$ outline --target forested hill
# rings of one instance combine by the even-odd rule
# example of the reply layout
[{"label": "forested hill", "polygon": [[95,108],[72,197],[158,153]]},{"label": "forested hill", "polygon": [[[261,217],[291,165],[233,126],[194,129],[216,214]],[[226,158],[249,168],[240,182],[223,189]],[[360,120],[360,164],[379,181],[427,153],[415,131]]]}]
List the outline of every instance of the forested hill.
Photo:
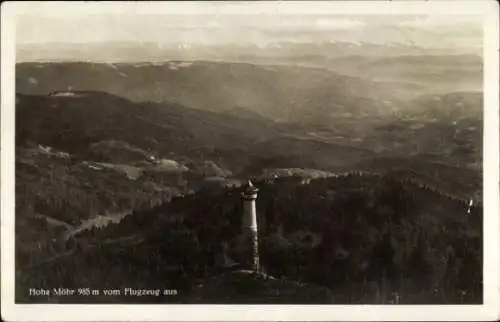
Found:
[{"label": "forested hill", "polygon": [[[314,285],[326,286],[333,294],[331,301],[336,304],[358,303],[390,303],[396,295],[401,304],[434,303],[482,303],[482,207],[474,207],[468,214],[466,204],[429,189],[391,175],[348,175],[314,180],[305,184],[298,178],[279,179],[275,182],[256,182],[260,190],[257,204],[260,239],[261,261],[266,272],[273,277]],[[239,190],[231,188],[201,190],[191,195],[173,198],[170,202],[147,211],[137,212],[106,228],[83,232],[69,241],[67,247],[75,251],[70,255],[36,268],[38,274],[27,274],[18,289],[23,289],[23,284],[32,287],[66,285],[70,287],[119,288],[126,284],[139,288],[178,288],[180,296],[157,299],[164,302],[193,302],[194,296],[209,278],[222,273],[230,260],[238,257],[232,245],[239,230],[242,211]],[[228,283],[219,284],[220,292],[212,284],[209,299],[196,297],[198,303],[224,302],[228,292]],[[109,298],[99,300],[118,301],[125,299]],[[100,267],[110,267],[103,273]],[[262,299],[267,303],[276,303],[271,300]],[[239,302],[245,302],[240,293]],[[22,300],[24,294],[16,294]]]}]

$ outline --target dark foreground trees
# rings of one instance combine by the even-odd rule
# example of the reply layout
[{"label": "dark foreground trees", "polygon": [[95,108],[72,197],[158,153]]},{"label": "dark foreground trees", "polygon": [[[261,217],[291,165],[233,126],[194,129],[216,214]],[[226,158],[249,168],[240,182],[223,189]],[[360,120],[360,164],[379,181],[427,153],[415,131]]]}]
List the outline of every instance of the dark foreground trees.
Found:
[{"label": "dark foreground trees", "polygon": [[[448,197],[430,189],[388,176],[349,175],[345,177],[313,180],[305,186],[297,180],[280,180],[273,184],[261,183],[257,201],[259,217],[261,261],[266,272],[275,277],[289,279],[328,287],[332,292],[335,303],[399,303],[403,304],[482,303],[482,208],[475,208],[468,215],[463,202]],[[138,211],[118,225],[76,237],[81,242],[86,241],[75,254],[23,273],[17,284],[16,296],[22,300],[25,287],[49,286],[80,287],[153,287],[178,288],[181,295],[154,300],[168,302],[188,302],[195,286],[205,279],[221,272],[219,256],[234,256],[234,239],[239,231],[242,208],[238,190],[226,188],[199,192],[146,211]],[[107,297],[104,301],[148,301],[148,299],[120,299]],[[111,243],[105,241],[114,240],[119,242]]]}]

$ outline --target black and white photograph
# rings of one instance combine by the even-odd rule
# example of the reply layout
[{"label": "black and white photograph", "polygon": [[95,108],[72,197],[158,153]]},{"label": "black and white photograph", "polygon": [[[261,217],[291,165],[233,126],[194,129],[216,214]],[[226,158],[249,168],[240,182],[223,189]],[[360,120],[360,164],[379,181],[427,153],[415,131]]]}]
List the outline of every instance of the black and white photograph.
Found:
[{"label": "black and white photograph", "polygon": [[[485,284],[486,272],[498,268],[497,255],[488,255],[486,247],[498,249],[497,226],[486,244],[487,216],[498,216],[498,137],[489,138],[494,145],[486,144],[486,134],[498,136],[498,105],[486,109],[485,55],[498,54],[498,47],[488,51],[486,44],[499,44],[485,35],[485,15],[498,13],[498,4],[478,0],[478,10],[456,14],[421,10],[399,14],[395,11],[332,10],[327,2],[266,4],[206,2],[162,5],[124,3],[116,6],[96,3],[55,3],[34,3],[16,12],[11,52],[15,54],[9,80],[2,79],[2,266],[12,265],[10,277],[2,276],[2,289],[9,278],[13,305],[130,304],[181,305],[187,313],[192,305],[325,305],[374,305],[381,306],[432,305],[485,306],[487,294],[498,295],[497,277]],[[11,230],[11,246],[6,246],[4,226]],[[493,79],[491,90],[498,97],[498,80]],[[3,260],[11,250],[13,264]],[[13,137],[10,148],[3,144]]]}]

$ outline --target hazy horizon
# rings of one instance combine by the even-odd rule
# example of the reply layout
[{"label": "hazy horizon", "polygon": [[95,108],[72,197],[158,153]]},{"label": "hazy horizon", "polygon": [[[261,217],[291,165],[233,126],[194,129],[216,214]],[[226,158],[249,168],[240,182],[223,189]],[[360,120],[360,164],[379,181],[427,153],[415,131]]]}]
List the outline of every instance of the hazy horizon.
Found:
[{"label": "hazy horizon", "polygon": [[[240,50],[242,54],[246,54],[245,50],[274,50],[280,50],[280,45],[287,44],[298,47],[302,44],[301,54],[316,54],[315,48],[307,49],[309,45],[345,42],[356,44],[370,44],[390,47],[395,45],[404,47],[458,54],[482,54],[482,27],[481,20],[473,16],[346,16],[324,15],[219,15],[146,15],[125,13],[119,14],[72,15],[66,17],[55,14],[51,17],[28,13],[19,16],[16,25],[16,35],[17,61],[60,60],[92,61],[108,56],[117,56],[126,61],[129,55],[133,61],[142,58],[146,61],[153,57],[165,57],[165,59],[183,59],[187,53],[198,57],[211,59],[215,56],[204,52],[225,46],[230,50]],[[220,52],[222,59],[226,53],[225,49]]]}]

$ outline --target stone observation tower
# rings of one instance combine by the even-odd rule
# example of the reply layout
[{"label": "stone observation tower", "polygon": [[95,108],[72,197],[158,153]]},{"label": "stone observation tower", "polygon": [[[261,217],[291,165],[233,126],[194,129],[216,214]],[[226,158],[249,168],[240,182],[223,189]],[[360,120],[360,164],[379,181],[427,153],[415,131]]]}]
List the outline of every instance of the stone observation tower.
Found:
[{"label": "stone observation tower", "polygon": [[244,253],[248,254],[244,260],[247,264],[248,268],[254,271],[259,271],[259,262],[258,239],[258,230],[257,223],[256,204],[257,194],[259,189],[253,185],[250,179],[247,184],[243,188],[241,195],[243,203],[242,235],[245,245],[245,249],[249,251]]}]

